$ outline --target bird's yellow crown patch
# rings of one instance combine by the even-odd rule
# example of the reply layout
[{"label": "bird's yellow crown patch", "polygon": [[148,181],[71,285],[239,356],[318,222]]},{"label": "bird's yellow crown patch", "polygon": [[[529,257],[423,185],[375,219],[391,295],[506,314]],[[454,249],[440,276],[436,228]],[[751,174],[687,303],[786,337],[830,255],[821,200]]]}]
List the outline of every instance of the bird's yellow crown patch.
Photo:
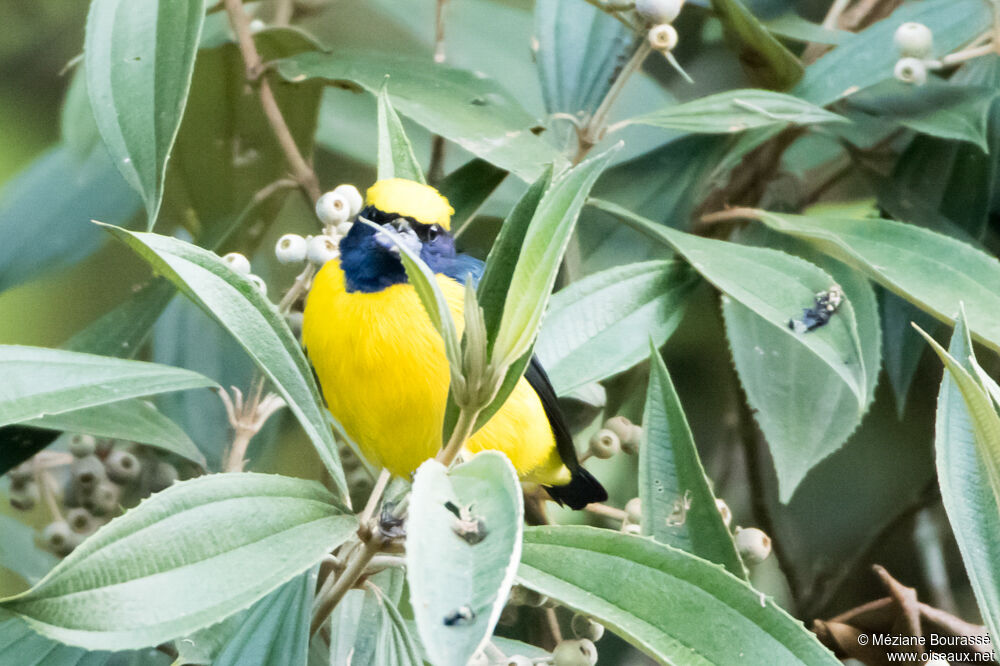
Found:
[{"label": "bird's yellow crown patch", "polygon": [[379,180],[367,190],[366,197],[366,204],[371,205],[385,213],[394,213],[412,218],[423,224],[437,224],[446,230],[450,230],[450,220],[454,210],[446,198],[434,188],[411,180],[396,178]]}]

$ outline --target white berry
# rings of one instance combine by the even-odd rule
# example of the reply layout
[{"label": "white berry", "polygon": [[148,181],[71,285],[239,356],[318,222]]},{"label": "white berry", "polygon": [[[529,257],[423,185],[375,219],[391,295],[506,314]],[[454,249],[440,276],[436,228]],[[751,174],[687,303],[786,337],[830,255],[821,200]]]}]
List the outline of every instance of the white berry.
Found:
[{"label": "white berry", "polygon": [[770,537],[760,529],[754,528],[737,528],[734,537],[736,547],[740,555],[747,564],[758,564],[767,558],[771,552],[772,544]]},{"label": "white berry", "polygon": [[347,235],[350,231],[354,223],[347,221],[337,225],[336,230],[337,234],[343,237]]},{"label": "white berry", "polygon": [[592,620],[588,617],[577,613],[572,619],[571,626],[574,633],[578,638],[585,638],[597,642],[603,637],[605,630],[604,626]]},{"label": "white berry", "polygon": [[231,252],[223,256],[223,261],[229,265],[234,270],[238,273],[246,275],[250,273],[251,269],[250,262],[243,254],[235,252]]},{"label": "white berry", "polygon": [[621,449],[620,441],[617,435],[612,431],[608,429],[601,429],[592,436],[589,442],[589,449],[591,454],[595,457],[601,459],[608,459],[618,453]]},{"label": "white berry", "polygon": [[307,244],[306,239],[297,234],[284,234],[277,242],[275,248],[275,255],[279,262],[284,264],[297,263],[303,262],[306,258],[307,250]]},{"label": "white berry", "polygon": [[320,266],[333,259],[337,258],[339,255],[338,245],[335,239],[326,235],[319,235],[308,238],[308,245],[307,254],[309,261]]},{"label": "white berry", "polygon": [[552,666],[594,666],[597,662],[597,650],[593,642],[588,639],[562,640],[556,647],[552,654]]},{"label": "white berry", "polygon": [[350,219],[351,215],[351,202],[346,197],[333,191],[324,194],[317,200],[315,209],[317,217],[326,226],[335,226]]},{"label": "white berry", "polygon": [[903,82],[918,85],[923,85],[927,79],[927,70],[926,66],[921,60],[911,57],[900,58],[895,67],[894,72],[894,77]]},{"label": "white berry", "polygon": [[682,0],[636,0],[635,7],[636,12],[643,18],[652,23],[672,23],[680,13],[683,4]]},{"label": "white berry", "polygon": [[332,192],[345,198],[350,203],[350,218],[355,216],[363,209],[363,199],[361,194],[355,186],[348,184],[343,184],[336,187]]},{"label": "white berry", "polygon": [[933,48],[933,35],[931,29],[923,24],[915,22],[907,22],[898,27],[894,36],[894,42],[903,57],[925,58],[931,55]]},{"label": "white berry", "polygon": [[641,522],[641,501],[639,497],[636,497],[629,500],[626,504],[624,509],[628,517],[628,519],[631,523],[640,524]]},{"label": "white berry", "polygon": [[677,45],[679,37],[675,28],[667,23],[652,26],[648,33],[648,39],[651,46],[654,50],[661,51],[670,51]]}]

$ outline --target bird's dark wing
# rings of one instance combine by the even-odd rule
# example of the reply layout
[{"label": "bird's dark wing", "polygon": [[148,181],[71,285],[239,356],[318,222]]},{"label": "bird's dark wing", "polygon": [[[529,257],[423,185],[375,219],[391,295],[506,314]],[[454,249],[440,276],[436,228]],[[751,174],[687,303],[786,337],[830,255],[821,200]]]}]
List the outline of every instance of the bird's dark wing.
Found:
[{"label": "bird's dark wing", "polygon": [[573,440],[558,402],[556,394],[546,373],[537,356],[532,356],[524,376],[539,397],[555,437],[557,450],[562,461],[571,472],[571,480],[569,484],[560,486],[547,486],[546,490],[553,499],[574,509],[581,509],[589,503],[605,501],[608,497],[606,491],[601,485],[579,462]]},{"label": "bird's dark wing", "polygon": [[52,443],[60,435],[59,431],[38,427],[21,425],[0,426],[0,476],[29,459]]}]

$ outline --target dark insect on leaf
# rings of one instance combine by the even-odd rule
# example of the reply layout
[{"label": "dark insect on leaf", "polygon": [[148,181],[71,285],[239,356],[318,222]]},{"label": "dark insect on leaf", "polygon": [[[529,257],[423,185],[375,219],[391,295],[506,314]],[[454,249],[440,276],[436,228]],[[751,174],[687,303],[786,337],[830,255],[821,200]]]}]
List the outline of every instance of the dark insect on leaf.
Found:
[{"label": "dark insect on leaf", "polygon": [[813,307],[803,309],[803,313],[800,319],[790,319],[788,323],[789,328],[797,333],[805,333],[825,325],[836,312],[843,300],[843,292],[839,285],[834,284],[829,290],[820,292],[816,294]]},{"label": "dark insect on leaf", "polygon": [[464,626],[470,624],[475,621],[476,615],[474,611],[467,606],[463,606],[445,616],[443,621],[446,626]]}]

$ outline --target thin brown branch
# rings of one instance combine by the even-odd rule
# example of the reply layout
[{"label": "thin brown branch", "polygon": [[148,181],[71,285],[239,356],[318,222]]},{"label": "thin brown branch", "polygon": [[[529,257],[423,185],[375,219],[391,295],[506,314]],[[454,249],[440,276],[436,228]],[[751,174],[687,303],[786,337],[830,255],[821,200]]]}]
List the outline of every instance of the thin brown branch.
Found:
[{"label": "thin brown branch", "polygon": [[247,81],[256,85],[263,110],[271,129],[285,156],[293,176],[308,197],[314,202],[318,199],[321,193],[318,180],[314,170],[301,153],[279,107],[270,83],[264,74],[264,68],[261,57],[253,40],[249,18],[243,8],[241,0],[224,0],[226,11],[231,25],[236,35],[240,51],[244,61]]}]

